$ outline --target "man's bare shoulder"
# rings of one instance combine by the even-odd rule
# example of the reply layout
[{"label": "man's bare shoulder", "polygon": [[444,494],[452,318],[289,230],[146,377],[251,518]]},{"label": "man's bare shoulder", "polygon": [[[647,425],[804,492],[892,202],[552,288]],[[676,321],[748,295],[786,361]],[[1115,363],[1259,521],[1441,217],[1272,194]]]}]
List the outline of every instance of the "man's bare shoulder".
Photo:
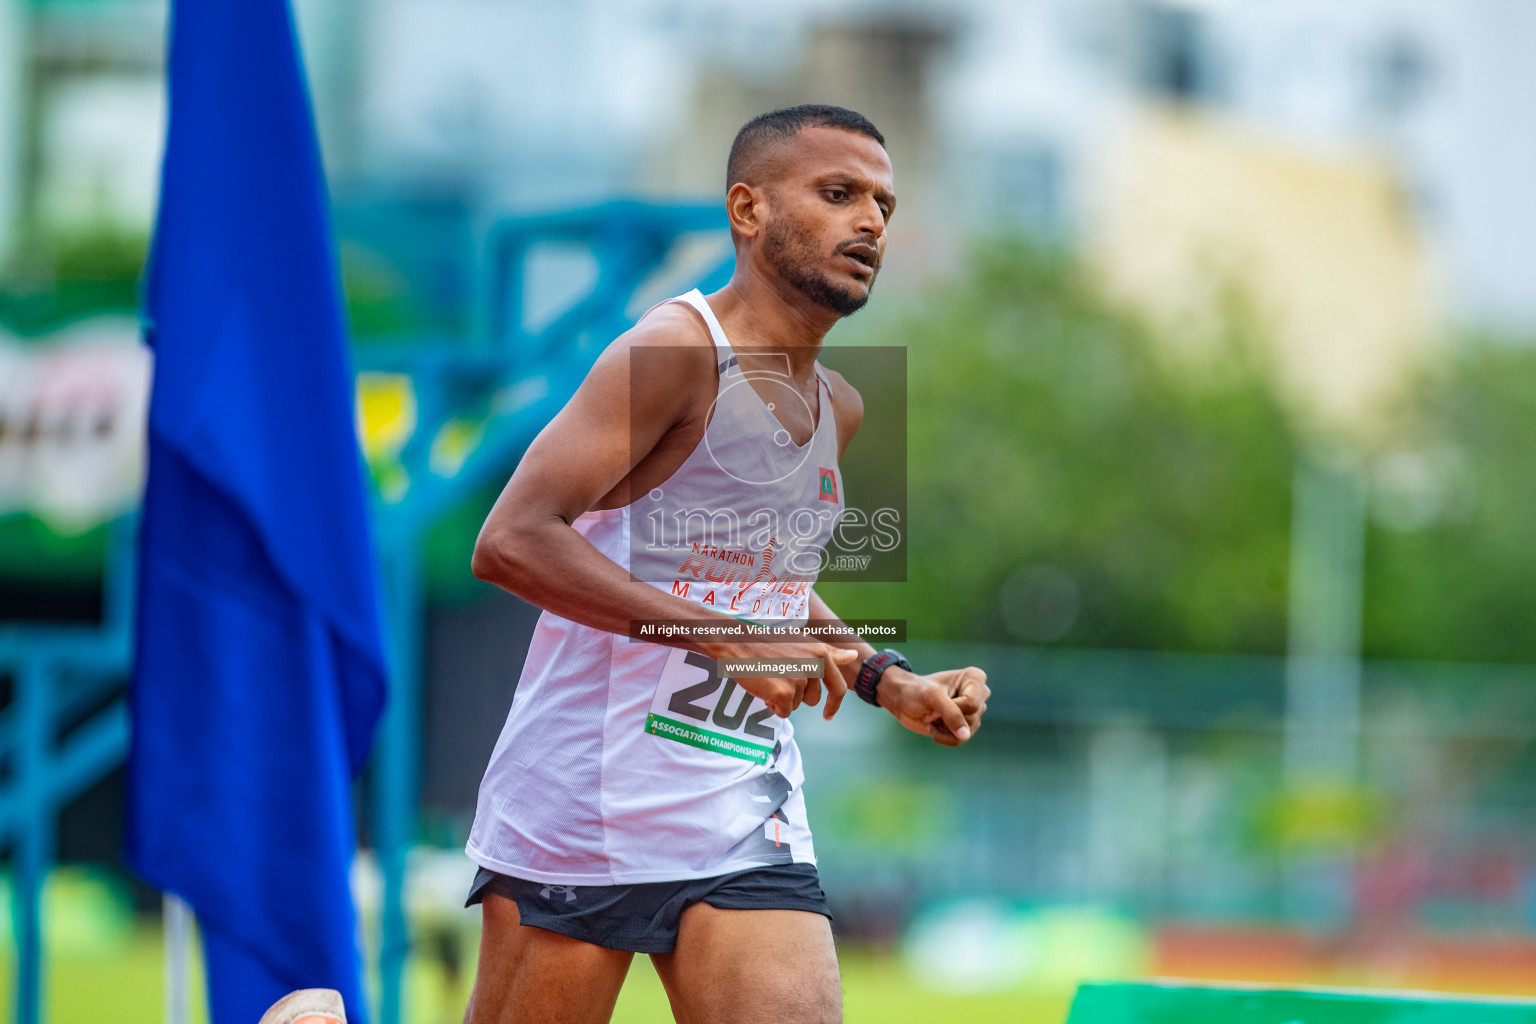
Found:
[{"label": "man's bare shoulder", "polygon": [[631,328],[614,341],[614,345],[626,348],[653,346],[693,348],[714,348],[709,330],[702,317],[696,310],[682,302],[668,302],[649,311]]},{"label": "man's bare shoulder", "polygon": [[607,381],[603,393],[608,394],[616,387],[627,389],[632,409],[670,421],[691,418],[713,399],[716,375],[713,343],[707,326],[698,312],[681,303],[669,303],[651,310],[636,324],[612,341],[600,356],[593,370]]}]

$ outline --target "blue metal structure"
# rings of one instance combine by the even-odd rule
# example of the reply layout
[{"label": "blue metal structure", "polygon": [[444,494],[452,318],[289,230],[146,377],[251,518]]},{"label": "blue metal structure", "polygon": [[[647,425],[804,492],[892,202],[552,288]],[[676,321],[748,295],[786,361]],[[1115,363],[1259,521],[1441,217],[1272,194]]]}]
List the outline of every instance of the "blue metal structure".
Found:
[{"label": "blue metal structure", "polygon": [[[357,354],[359,371],[408,374],[416,397],[416,428],[397,456],[399,486],[376,496],[375,509],[390,634],[391,693],[372,763],[373,839],[384,879],[378,1019],[382,1024],[402,1024],[402,982],[409,946],[404,900],[407,852],[415,840],[420,755],[423,597],[418,553],[423,535],[443,515],[506,475],[529,441],[569,398],[606,342],[628,328],[648,288],[668,283],[656,276],[688,236],[725,231],[724,213],[717,205],[677,205],[614,201],[582,210],[508,219],[494,225],[487,237],[480,329],[473,338],[416,339],[399,347],[367,347]],[[13,679],[14,699],[0,715],[0,752],[10,771],[0,784],[0,838],[11,850],[17,956],[13,1022],[35,1024],[42,1018],[42,885],[54,861],[58,814],[71,801],[122,762],[128,747],[129,721],[123,685],[131,660],[136,519],[131,516],[111,525],[103,622],[97,627],[63,627],[23,624],[0,627],[0,676]],[[543,246],[578,247],[588,253],[597,271],[589,291],[546,325],[530,330],[524,314],[527,270]],[[716,287],[729,278],[731,259],[719,255],[671,280],[675,287]],[[467,428],[478,442],[465,446],[463,457],[445,461],[440,450],[444,433]]]},{"label": "blue metal structure", "polygon": [[[687,237],[705,232],[723,233],[726,223],[719,205],[662,205],[619,200],[587,209],[500,221],[489,233],[480,331],[468,344],[417,342],[396,351],[371,349],[359,355],[359,370],[409,375],[416,398],[416,428],[398,454],[393,477],[401,484],[379,495],[376,517],[390,621],[391,693],[373,764],[373,838],[384,882],[379,961],[381,1024],[399,1024],[404,1018],[403,978],[410,942],[404,904],[407,853],[415,838],[420,763],[423,598],[419,554],[423,535],[442,515],[505,478],[527,444],[571,396],[606,343],[631,326],[646,301],[659,299],[680,286],[718,287],[728,280],[733,261],[723,253],[668,280],[662,271]],[[525,313],[529,271],[542,246],[584,249],[596,269],[590,289],[545,326],[530,327]],[[449,431],[479,437],[461,458],[443,456],[443,442]]]},{"label": "blue metal structure", "polygon": [[130,658],[135,519],[127,516],[109,526],[109,559],[104,576],[103,622],[97,627],[19,624],[0,627],[0,674],[11,676],[12,702],[0,715],[0,753],[9,767],[9,777],[0,790],[0,839],[11,850],[14,927],[16,951],[12,1020],[20,1024],[35,1024],[42,1016],[42,887],[54,859],[58,816],[64,807],[118,765],[126,755],[129,733],[126,698],[120,691]]}]

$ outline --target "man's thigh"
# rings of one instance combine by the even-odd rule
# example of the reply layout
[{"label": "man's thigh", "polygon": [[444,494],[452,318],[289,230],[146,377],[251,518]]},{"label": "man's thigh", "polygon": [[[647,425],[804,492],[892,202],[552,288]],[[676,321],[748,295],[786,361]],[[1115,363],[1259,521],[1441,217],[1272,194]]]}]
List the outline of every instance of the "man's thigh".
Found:
[{"label": "man's thigh", "polygon": [[602,1024],[609,1020],[633,954],[601,947],[537,927],[521,927],[516,901],[488,892],[482,904],[483,926],[476,977],[464,1024]]},{"label": "man's thigh", "polygon": [[698,902],[682,913],[676,950],[670,954],[653,954],[652,959],[667,990],[678,1024],[839,1024],[842,1019],[841,988],[830,923],[822,914],[792,910],[723,910]]}]

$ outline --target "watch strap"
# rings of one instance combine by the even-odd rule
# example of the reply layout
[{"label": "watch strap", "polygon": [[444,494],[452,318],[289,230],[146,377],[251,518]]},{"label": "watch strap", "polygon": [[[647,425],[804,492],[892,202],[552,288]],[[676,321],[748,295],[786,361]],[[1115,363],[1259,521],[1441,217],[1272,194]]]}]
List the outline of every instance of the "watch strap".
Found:
[{"label": "watch strap", "polygon": [[884,673],[891,665],[899,666],[908,671],[913,671],[910,663],[899,651],[888,648],[865,660],[861,665],[855,679],[854,692],[863,700],[872,705],[878,705],[877,688]]}]

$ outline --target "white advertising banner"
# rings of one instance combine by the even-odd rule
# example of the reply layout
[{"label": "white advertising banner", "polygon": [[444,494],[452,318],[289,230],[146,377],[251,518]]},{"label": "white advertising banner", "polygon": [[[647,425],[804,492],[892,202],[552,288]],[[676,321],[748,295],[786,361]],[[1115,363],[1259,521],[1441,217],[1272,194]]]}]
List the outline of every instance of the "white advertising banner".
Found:
[{"label": "white advertising banner", "polygon": [[151,372],[151,353],[141,342],[139,325],[128,317],[101,317],[83,321],[41,339],[25,342],[0,334],[0,516],[29,511],[64,536],[81,533],[131,508],[140,496],[144,472],[144,443]]}]

